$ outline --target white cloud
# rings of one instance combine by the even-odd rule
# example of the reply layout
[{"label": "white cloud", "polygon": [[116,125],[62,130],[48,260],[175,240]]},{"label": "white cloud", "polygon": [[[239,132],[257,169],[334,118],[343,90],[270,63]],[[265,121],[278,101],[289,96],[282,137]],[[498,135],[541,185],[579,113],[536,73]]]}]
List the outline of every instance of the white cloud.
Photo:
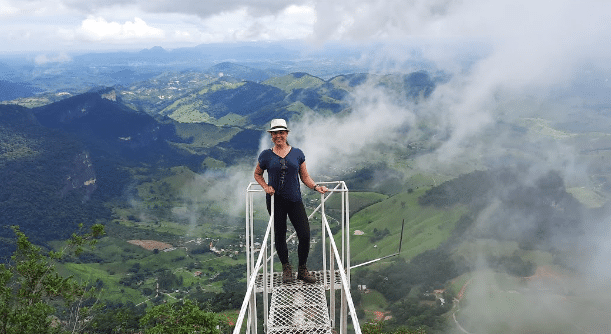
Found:
[{"label": "white cloud", "polygon": [[34,61],[38,65],[42,65],[50,63],[55,63],[68,62],[72,61],[72,57],[71,57],[67,54],[64,52],[58,54],[53,56],[49,56],[45,54],[43,54],[36,56]]},{"label": "white cloud", "polygon": [[14,6],[8,2],[6,1],[0,1],[0,17],[11,17],[16,15],[20,12],[19,8]]},{"label": "white cloud", "polygon": [[[237,9],[216,14],[203,18],[194,13],[190,15],[182,13],[167,13],[163,14],[142,12],[140,8],[126,7],[122,10],[118,7],[110,9],[101,9],[96,16],[92,15],[83,20],[78,28],[66,29],[60,29],[61,34],[65,40],[73,40],[92,42],[97,44],[106,43],[122,43],[136,40],[142,43],[148,42],[152,44],[170,47],[222,42],[300,39],[306,38],[312,34],[312,28],[316,19],[316,15],[313,6],[289,6],[274,14],[256,15],[245,6]],[[134,20],[125,19],[125,11],[138,14]]]},{"label": "white cloud", "polygon": [[246,6],[230,12],[225,12],[206,18],[202,20],[203,29],[198,29],[199,33],[199,43],[231,41],[283,40],[286,39],[302,39],[307,37],[312,34],[312,28],[316,18],[314,10],[311,6],[290,6],[275,15],[270,14],[258,16],[253,16]]},{"label": "white cloud", "polygon": [[[316,21],[316,13],[314,7],[308,5],[298,6],[288,6],[278,17],[275,24],[279,25],[279,29],[285,30],[293,35],[294,32],[299,39],[313,33],[313,26]],[[285,37],[289,39],[289,36]]]},{"label": "white cloud", "polygon": [[[59,30],[69,41],[74,39],[103,42],[131,39],[155,38],[157,45],[173,44],[176,37],[187,43],[198,43],[246,40],[308,39],[323,43],[330,40],[355,41],[403,40],[418,39],[458,40],[484,37],[496,41],[523,39],[530,42],[530,48],[507,50],[517,52],[552,52],[566,50],[563,44],[548,44],[559,42],[558,35],[567,36],[563,43],[575,45],[582,44],[589,50],[596,44],[606,52],[608,48],[601,37],[609,37],[609,21],[605,16],[611,9],[611,3],[604,1],[551,0],[531,1],[526,0],[472,1],[444,0],[338,0],[334,1],[310,0],[277,0],[255,1],[231,0],[214,2],[195,0],[187,0],[176,3],[159,0],[0,0],[0,18],[18,18],[35,22],[41,29],[33,32],[32,43],[59,44],[50,34]],[[0,22],[3,31],[9,31],[11,22]],[[572,49],[577,53],[582,52],[582,47]],[[73,25],[75,21],[81,23],[78,29]]]},{"label": "white cloud", "polygon": [[76,34],[79,38],[89,41],[121,41],[137,39],[161,39],[165,37],[165,33],[163,30],[150,26],[143,20],[137,17],[132,21],[128,21],[124,23],[110,22],[103,18],[90,16],[82,22],[81,26],[77,29]]}]

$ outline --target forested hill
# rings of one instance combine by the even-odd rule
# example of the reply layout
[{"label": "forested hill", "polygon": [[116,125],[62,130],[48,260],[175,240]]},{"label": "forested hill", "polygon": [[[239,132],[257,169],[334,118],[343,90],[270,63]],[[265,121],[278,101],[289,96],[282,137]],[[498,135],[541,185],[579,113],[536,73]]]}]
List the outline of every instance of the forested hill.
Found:
[{"label": "forested hill", "polygon": [[[463,175],[432,188],[419,198],[420,205],[433,205],[439,207],[449,207],[459,203],[468,205],[476,216],[482,209],[493,210],[486,214],[487,219],[469,232],[476,237],[516,241],[524,248],[531,249],[535,246],[542,249],[550,249],[556,238],[573,237],[582,233],[585,228],[583,219],[585,207],[566,191],[563,179],[557,172],[551,171],[537,178],[533,184],[528,185],[523,183],[525,177],[519,169],[502,168],[497,170],[477,171]],[[463,233],[467,230],[467,226],[462,226]]]},{"label": "forested hill", "polygon": [[0,237],[3,241],[0,250],[0,256],[8,256],[12,250],[13,233],[8,227],[16,224],[39,245],[47,241],[64,239],[77,229],[78,224],[90,225],[98,221],[109,221],[112,207],[108,202],[121,203],[129,185],[135,182],[131,168],[156,166],[152,171],[185,165],[194,171],[202,171],[204,160],[209,159],[228,165],[246,156],[252,156],[257,148],[260,131],[233,127],[219,127],[208,124],[183,124],[162,116],[156,117],[129,108],[115,99],[112,88],[71,97],[42,107],[31,109],[13,105],[0,105],[0,226]]},{"label": "forested hill", "polygon": [[174,161],[184,157],[177,154],[173,148],[169,146],[168,142],[184,142],[176,134],[174,127],[171,123],[163,123],[149,115],[129,108],[117,101],[115,91],[111,88],[79,95],[54,103],[45,106],[32,109],[36,117],[42,125],[69,133],[76,137],[89,148],[101,154],[120,157],[133,163],[155,163],[161,161]]},{"label": "forested hill", "polygon": [[[35,242],[42,243],[48,240],[67,238],[81,223],[90,224],[98,218],[107,218],[110,214],[109,210],[95,194],[95,175],[83,165],[87,162],[87,150],[83,144],[67,133],[41,126],[29,109],[20,107],[1,105],[0,110],[0,183],[0,237],[3,241],[0,245],[0,255],[6,256],[10,250],[14,235],[8,227],[12,225],[19,225]],[[71,178],[77,179],[85,177],[79,184],[73,184]]]}]

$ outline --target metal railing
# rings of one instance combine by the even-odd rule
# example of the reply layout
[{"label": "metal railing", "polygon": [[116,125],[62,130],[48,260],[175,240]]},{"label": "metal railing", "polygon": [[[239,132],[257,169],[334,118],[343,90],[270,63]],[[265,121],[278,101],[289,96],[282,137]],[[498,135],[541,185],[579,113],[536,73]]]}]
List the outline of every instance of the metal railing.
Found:
[{"label": "metal railing", "polygon": [[[341,291],[341,301],[339,325],[339,334],[347,334],[348,310],[356,334],[362,334],[350,292],[350,254],[349,231],[349,193],[345,183],[341,180],[331,182],[320,182],[321,185],[326,185],[329,189],[328,193],[320,196],[320,203],[307,218],[311,219],[319,211],[321,216],[322,260],[322,284],[329,292],[329,310],[332,329],[336,327],[335,300],[335,292],[338,287]],[[274,287],[274,259],[275,251],[273,234],[274,196],[272,196],[271,209],[272,210],[265,234],[259,248],[255,242],[254,223],[254,195],[264,193],[258,184],[253,182],[247,187],[246,206],[246,254],[248,283],[245,297],[237,319],[233,333],[239,334],[242,329],[244,319],[248,313],[246,333],[257,334],[257,300],[256,296],[258,280],[263,294],[263,327],[266,332],[269,327],[269,296]],[[341,218],[339,222],[341,226],[341,249],[338,249],[325,213],[325,203],[329,197],[337,193],[341,194]],[[295,237],[296,233],[292,233],[287,239],[288,241]],[[340,281],[337,283],[335,278],[338,273]],[[258,252],[256,262],[254,256]],[[327,253],[327,243],[330,245]]]}]

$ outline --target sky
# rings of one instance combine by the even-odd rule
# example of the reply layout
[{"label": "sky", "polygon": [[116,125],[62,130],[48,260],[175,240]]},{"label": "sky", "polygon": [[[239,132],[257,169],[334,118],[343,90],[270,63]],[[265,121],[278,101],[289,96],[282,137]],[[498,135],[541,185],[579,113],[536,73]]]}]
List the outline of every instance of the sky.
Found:
[{"label": "sky", "polygon": [[[319,43],[331,41],[361,42],[387,40],[440,40],[446,42],[479,39],[525,39],[538,48],[550,53],[560,51],[565,44],[591,46],[595,39],[603,44],[603,37],[609,37],[608,15],[611,5],[605,0],[514,1],[456,0],[340,0],[336,1],[314,0],[236,0],[214,1],[187,0],[177,1],[147,0],[0,0],[0,23],[2,52],[64,52],[148,48],[158,45],[169,49],[206,43],[217,43],[241,41],[275,41],[291,39]],[[566,39],[550,38],[565,35]],[[598,45],[607,50],[609,45]],[[518,53],[526,50],[511,50]]]}]

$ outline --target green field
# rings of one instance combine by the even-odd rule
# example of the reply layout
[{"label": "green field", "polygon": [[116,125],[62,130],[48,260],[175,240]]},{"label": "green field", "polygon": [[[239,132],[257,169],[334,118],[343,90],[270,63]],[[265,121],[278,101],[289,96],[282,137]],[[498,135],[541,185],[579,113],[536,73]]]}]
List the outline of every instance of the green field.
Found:
[{"label": "green field", "polygon": [[385,313],[389,304],[382,294],[374,290],[369,290],[365,292],[358,291],[353,293],[357,293],[361,294],[361,300],[359,306],[364,310],[365,314],[365,319],[359,319],[360,322],[363,323],[370,321],[375,321],[380,313]]},{"label": "green field", "polygon": [[[449,209],[440,209],[433,207],[421,207],[418,203],[418,197],[424,193],[426,189],[420,189],[411,193],[402,193],[391,197],[370,206],[356,213],[351,219],[351,251],[353,263],[363,262],[395,253],[399,248],[402,222],[405,221],[401,257],[408,259],[426,250],[434,249],[449,237],[458,219],[466,212],[466,208],[459,206]],[[374,229],[380,231],[387,229],[391,233],[382,239],[372,243],[370,238],[375,235]],[[364,235],[355,235],[356,230],[363,231]]]}]

